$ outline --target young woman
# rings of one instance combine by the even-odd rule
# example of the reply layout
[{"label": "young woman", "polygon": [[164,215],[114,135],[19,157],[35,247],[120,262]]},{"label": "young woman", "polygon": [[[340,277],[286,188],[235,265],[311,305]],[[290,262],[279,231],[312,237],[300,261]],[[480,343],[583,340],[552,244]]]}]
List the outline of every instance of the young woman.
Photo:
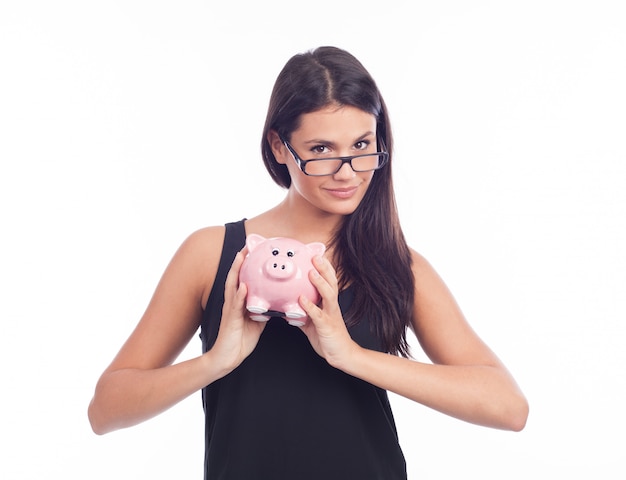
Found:
[{"label": "young woman", "polygon": [[[329,46],[291,57],[275,82],[262,140],[263,160],[274,181],[288,190],[282,203],[255,218],[196,231],[183,243],[168,266],[141,321],[99,381],[88,413],[93,430],[99,434],[134,425],[166,410],[189,395],[202,390],[206,428],[205,479],[404,479],[406,469],[386,391],[391,391],[459,419],[491,427],[519,431],[525,426],[529,405],[506,368],[472,330],[445,285],[425,259],[407,246],[398,219],[392,185],[392,138],[386,106],[372,78],[358,60],[345,51]],[[319,305],[302,296],[299,302],[311,320],[303,327],[292,327],[279,317],[264,323],[251,320],[245,308],[246,285],[237,279],[245,254],[245,236],[253,232],[268,237],[291,237],[304,243],[323,242],[328,246],[324,256],[314,258],[310,279],[321,295]],[[176,358],[200,327],[204,354],[196,358],[174,364]],[[410,327],[433,364],[409,359],[406,334]]]}]

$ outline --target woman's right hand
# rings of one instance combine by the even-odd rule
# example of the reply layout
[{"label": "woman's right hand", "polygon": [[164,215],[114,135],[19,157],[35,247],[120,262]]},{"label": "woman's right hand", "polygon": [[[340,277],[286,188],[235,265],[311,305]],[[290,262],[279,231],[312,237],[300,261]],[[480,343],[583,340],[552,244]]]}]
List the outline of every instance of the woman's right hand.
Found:
[{"label": "woman's right hand", "polygon": [[236,255],[225,282],[224,302],[220,327],[215,344],[205,355],[210,355],[214,361],[223,366],[224,376],[241,364],[246,357],[250,355],[256,346],[266,323],[251,320],[245,307],[247,291],[247,286],[239,281],[239,274],[246,252],[245,248]]},{"label": "woman's right hand", "polygon": [[162,412],[236,368],[255,348],[264,325],[250,320],[245,309],[246,286],[239,283],[238,278],[245,251],[239,253],[233,263],[225,284],[225,300],[218,337],[212,349],[202,355],[173,364],[197,330],[201,322],[207,282],[211,284],[220,259],[214,246],[223,243],[223,228],[207,228],[192,234],[180,247],[166,269],[142,318],[111,363],[99,378],[89,409],[89,418],[94,432],[101,434],[140,423]]}]

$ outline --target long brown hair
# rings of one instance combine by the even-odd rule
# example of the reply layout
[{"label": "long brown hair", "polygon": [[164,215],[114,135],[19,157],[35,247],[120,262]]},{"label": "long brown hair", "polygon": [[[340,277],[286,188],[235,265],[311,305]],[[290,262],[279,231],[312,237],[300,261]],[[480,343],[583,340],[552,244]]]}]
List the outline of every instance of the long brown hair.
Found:
[{"label": "long brown hair", "polygon": [[275,130],[281,137],[289,140],[292,132],[298,129],[302,114],[316,111],[330,104],[356,107],[375,116],[377,120],[377,134],[378,148],[389,151],[389,163],[374,174],[370,185],[361,203],[353,213],[346,216],[333,238],[332,242],[341,289],[349,285],[354,289],[355,296],[352,306],[346,314],[346,325],[352,325],[367,316],[373,319],[374,331],[386,352],[409,356],[406,331],[413,315],[414,279],[411,267],[411,254],[400,226],[393,187],[392,176],[393,141],[386,105],[373,78],[356,58],[346,51],[333,47],[321,47],[314,50],[293,56],[286,64],[276,80],[271,97],[262,138],[262,153],[265,166],[275,182],[285,188],[290,188],[291,180],[286,166],[278,163],[273,155],[268,139],[269,130]]}]

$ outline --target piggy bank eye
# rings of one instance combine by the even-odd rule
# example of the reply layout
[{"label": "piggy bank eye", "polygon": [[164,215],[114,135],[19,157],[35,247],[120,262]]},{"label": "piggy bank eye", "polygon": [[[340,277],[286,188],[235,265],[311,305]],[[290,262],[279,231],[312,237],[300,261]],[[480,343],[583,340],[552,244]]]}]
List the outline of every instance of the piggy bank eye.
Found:
[{"label": "piggy bank eye", "polygon": [[273,256],[277,256],[279,253],[280,252],[279,249],[275,248],[271,252]]},{"label": "piggy bank eye", "polygon": [[293,257],[295,255],[294,251],[290,250],[287,252],[287,256],[289,257]]}]

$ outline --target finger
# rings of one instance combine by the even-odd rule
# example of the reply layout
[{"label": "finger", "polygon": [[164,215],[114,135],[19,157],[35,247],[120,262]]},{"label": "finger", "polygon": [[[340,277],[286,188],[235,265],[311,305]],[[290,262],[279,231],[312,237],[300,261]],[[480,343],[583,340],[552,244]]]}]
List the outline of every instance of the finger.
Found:
[{"label": "finger", "polygon": [[[226,278],[225,285],[225,302],[229,302],[232,298],[236,303],[239,303],[242,296],[242,285],[239,284],[239,274],[244,257],[242,252],[238,252],[235,257]],[[247,291],[245,284],[243,287],[243,292]]]},{"label": "finger", "polygon": [[321,309],[307,297],[302,294],[299,298],[299,303],[300,305],[306,313],[309,318],[315,322],[321,314]]},{"label": "finger", "polygon": [[227,290],[232,290],[236,286],[238,278],[238,274],[242,261],[242,256],[238,253],[237,253],[231,265],[231,267],[226,277],[225,286]]},{"label": "finger", "polygon": [[237,306],[243,306],[244,303],[246,299],[247,293],[247,285],[244,283],[240,283],[236,293],[236,300]]},{"label": "finger", "polygon": [[312,269],[309,273],[309,280],[318,291],[323,300],[327,302],[332,299],[336,299],[338,294],[338,290],[336,284],[336,280],[332,279],[329,281],[316,269]]},{"label": "finger", "polygon": [[313,265],[322,277],[333,287],[337,287],[337,279],[336,272],[332,265],[325,257],[321,256],[315,256],[312,261]]}]

